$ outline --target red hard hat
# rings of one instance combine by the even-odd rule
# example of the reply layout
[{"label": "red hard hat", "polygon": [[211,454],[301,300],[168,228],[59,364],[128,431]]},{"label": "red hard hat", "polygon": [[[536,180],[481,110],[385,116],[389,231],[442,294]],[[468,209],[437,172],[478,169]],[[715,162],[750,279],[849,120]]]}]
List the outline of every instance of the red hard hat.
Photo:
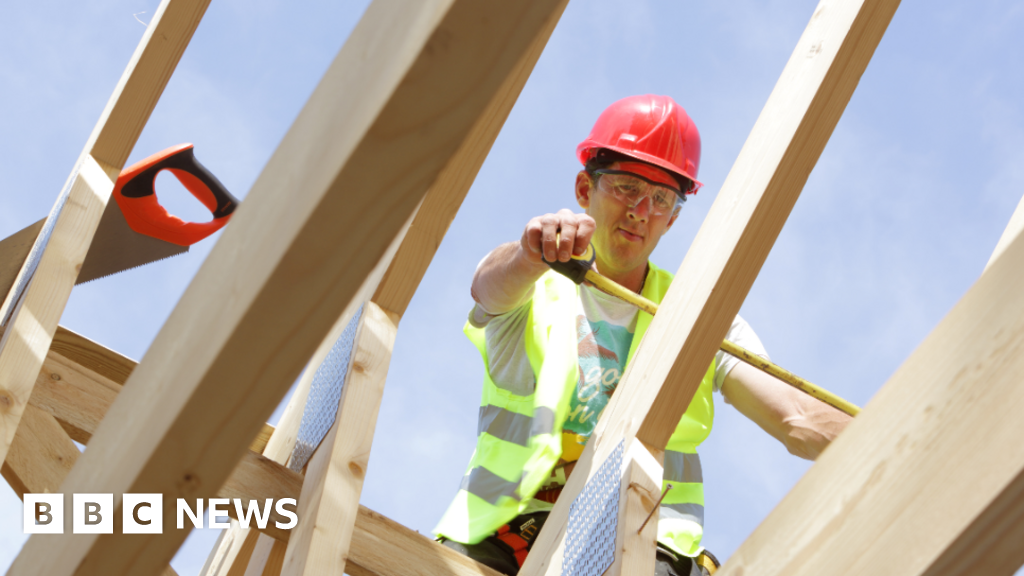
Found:
[{"label": "red hard hat", "polygon": [[649,95],[624,97],[604,110],[597,120],[589,136],[577,148],[577,156],[584,165],[602,148],[610,150],[662,168],[675,175],[684,177],[694,182],[694,186],[685,193],[694,194],[702,184],[696,180],[700,159],[700,138],[697,128],[684,109],[669,96]]}]

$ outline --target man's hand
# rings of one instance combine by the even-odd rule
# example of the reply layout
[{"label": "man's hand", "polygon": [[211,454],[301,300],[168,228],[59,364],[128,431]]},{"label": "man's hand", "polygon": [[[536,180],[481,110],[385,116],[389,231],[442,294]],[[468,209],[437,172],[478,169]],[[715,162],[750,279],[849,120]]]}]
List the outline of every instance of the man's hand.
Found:
[{"label": "man's hand", "polygon": [[543,261],[568,261],[573,254],[580,255],[584,253],[594,233],[596,226],[594,220],[586,214],[575,214],[566,208],[556,213],[535,217],[528,222],[519,243],[513,242],[500,246],[494,250],[480,263],[474,276],[471,292],[474,299],[486,312],[496,315],[511,311],[525,302],[531,294],[531,287],[549,267]]},{"label": "man's hand", "polygon": [[527,224],[521,239],[521,246],[526,258],[535,263],[541,263],[545,260],[552,262],[556,261],[566,262],[574,255],[582,255],[588,246],[596,228],[595,220],[586,214],[576,214],[567,209],[563,209],[555,214],[548,214],[531,219]]}]

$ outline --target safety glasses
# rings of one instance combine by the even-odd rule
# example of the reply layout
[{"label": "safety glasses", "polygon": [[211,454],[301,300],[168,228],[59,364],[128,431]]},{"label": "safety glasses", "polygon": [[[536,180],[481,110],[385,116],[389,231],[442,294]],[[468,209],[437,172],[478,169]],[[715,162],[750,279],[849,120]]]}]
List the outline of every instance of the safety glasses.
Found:
[{"label": "safety glasses", "polygon": [[610,194],[630,208],[634,208],[646,198],[651,198],[651,215],[669,215],[676,209],[677,203],[681,204],[684,199],[683,195],[676,189],[654,182],[630,172],[607,169],[598,169],[591,172],[597,179],[597,187],[603,191]]}]

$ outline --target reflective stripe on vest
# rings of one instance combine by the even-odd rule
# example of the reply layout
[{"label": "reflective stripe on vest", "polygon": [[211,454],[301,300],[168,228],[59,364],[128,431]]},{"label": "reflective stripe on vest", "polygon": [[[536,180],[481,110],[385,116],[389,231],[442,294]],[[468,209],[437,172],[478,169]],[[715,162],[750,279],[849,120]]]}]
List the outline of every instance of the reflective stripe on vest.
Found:
[{"label": "reflective stripe on vest", "polygon": [[460,488],[487,501],[492,504],[497,504],[500,497],[505,496],[514,498],[518,496],[518,491],[521,481],[511,482],[504,479],[483,467],[476,467],[464,476]]},{"label": "reflective stripe on vest", "polygon": [[[561,455],[561,435],[579,370],[576,318],[579,294],[577,285],[553,272],[548,272],[537,282],[530,306],[524,344],[537,384],[526,396],[499,388],[491,380],[484,330],[467,325],[464,331],[480,352],[485,366],[484,385],[479,420],[477,446],[457,493],[434,532],[462,543],[478,543],[523,511],[548,477]],[[677,552],[692,556],[698,550],[703,531],[703,489],[700,464],[695,448],[709,433],[713,419],[712,388],[714,369],[713,363],[666,447],[665,478],[676,486],[665,498],[659,521],[659,540]],[[642,296],[660,304],[671,282],[671,274],[651,265]],[[640,311],[627,360],[628,365],[653,317]]]},{"label": "reflective stripe on vest", "polygon": [[674,504],[663,504],[660,506],[659,519],[678,520],[684,520],[697,523],[703,526],[704,522],[704,505],[690,503]]},{"label": "reflective stripe on vest", "polygon": [[702,483],[702,470],[699,455],[695,453],[685,453],[666,450],[664,460],[664,480],[670,482]]},{"label": "reflective stripe on vest", "polygon": [[527,446],[530,438],[540,434],[551,434],[554,429],[554,412],[546,407],[538,407],[532,417],[514,412],[497,406],[487,405],[480,408],[478,428],[478,435],[485,432],[495,437],[523,446]]}]

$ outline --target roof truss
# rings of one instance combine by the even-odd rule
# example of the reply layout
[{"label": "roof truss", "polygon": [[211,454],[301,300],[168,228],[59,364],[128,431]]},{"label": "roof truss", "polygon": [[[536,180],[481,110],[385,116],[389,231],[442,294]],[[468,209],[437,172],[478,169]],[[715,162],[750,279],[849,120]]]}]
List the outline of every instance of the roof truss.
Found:
[{"label": "roof truss", "polygon": [[[164,0],[68,180],[70,204],[51,216],[52,234],[20,302],[11,289],[27,277],[25,247],[39,237],[38,228],[26,229],[0,250],[0,284],[11,319],[0,343],[0,394],[13,408],[0,413],[0,455],[4,476],[16,491],[156,492],[176,497],[298,497],[306,522],[296,531],[227,531],[204,574],[341,574],[346,568],[356,576],[488,574],[493,572],[357,505],[379,397],[398,322],[568,0],[374,0],[140,364],[56,327],[112,185],[208,4],[202,0]],[[1024,526],[1024,454],[1016,409],[1023,405],[1024,331],[1022,201],[982,278],[725,567],[724,574],[856,574],[880,563],[913,574],[964,573],[979,566],[1010,575],[1024,560],[1017,546]],[[776,86],[584,455],[523,570],[523,575],[558,574],[569,504],[620,440],[629,445],[614,574],[646,572],[653,548],[653,531],[639,527],[653,503],[666,441],[747,293],[899,4],[897,0],[822,0]],[[330,434],[304,476],[286,468],[309,385],[307,376],[276,431],[263,423],[310,356],[323,356],[359,304],[371,306],[358,347],[376,359],[365,376],[373,393],[346,392],[335,430],[348,429],[343,441]],[[171,530],[159,537],[83,536],[29,539],[9,574],[174,573],[166,565],[188,532]],[[330,488],[346,497],[327,505],[315,496]],[[981,429],[988,440],[983,446],[965,441]],[[91,447],[81,458],[71,438]],[[987,473],[957,476],[955,466]],[[319,541],[313,528],[337,535]]]}]

